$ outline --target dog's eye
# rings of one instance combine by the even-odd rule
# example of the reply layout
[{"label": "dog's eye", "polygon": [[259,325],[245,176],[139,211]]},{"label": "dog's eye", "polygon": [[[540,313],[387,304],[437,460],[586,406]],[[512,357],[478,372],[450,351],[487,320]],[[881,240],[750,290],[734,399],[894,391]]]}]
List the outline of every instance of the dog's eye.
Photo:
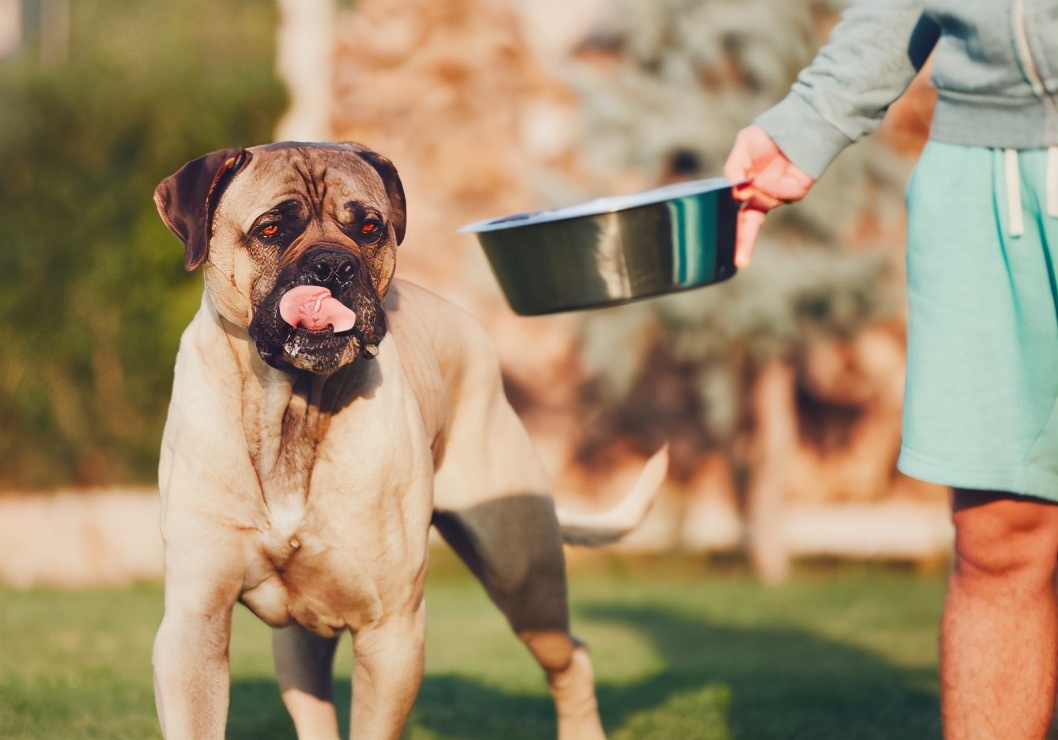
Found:
[{"label": "dog's eye", "polygon": [[358,230],[361,238],[365,243],[372,243],[376,242],[383,236],[384,232],[383,224],[378,218],[370,217],[360,225]]},{"label": "dog's eye", "polygon": [[272,223],[263,226],[260,230],[261,237],[269,238],[273,237],[279,232],[279,228],[278,224]]}]

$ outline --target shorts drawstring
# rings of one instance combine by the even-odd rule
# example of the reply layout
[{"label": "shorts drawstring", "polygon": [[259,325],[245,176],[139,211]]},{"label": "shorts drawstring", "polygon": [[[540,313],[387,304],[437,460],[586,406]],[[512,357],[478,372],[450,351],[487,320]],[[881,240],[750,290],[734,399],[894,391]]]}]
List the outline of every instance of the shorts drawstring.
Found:
[{"label": "shorts drawstring", "polygon": [[1053,145],[1048,148],[1045,181],[1046,212],[1049,217],[1058,218],[1058,145]]},{"label": "shorts drawstring", "polygon": [[1024,227],[1021,194],[1020,172],[1018,158],[1018,151],[1014,149],[1006,149],[1004,153],[1005,159],[1005,174],[1009,219],[1009,236],[1018,238],[1024,234]]},{"label": "shorts drawstring", "polygon": [[[1009,216],[1009,236],[1018,237],[1024,235],[1024,220],[1022,208],[1022,199],[1019,160],[1019,152],[1015,149],[1004,149],[1004,158],[1007,201]],[[1047,217],[1058,218],[1058,145],[1051,145],[1047,150],[1044,190],[1044,211]]]}]

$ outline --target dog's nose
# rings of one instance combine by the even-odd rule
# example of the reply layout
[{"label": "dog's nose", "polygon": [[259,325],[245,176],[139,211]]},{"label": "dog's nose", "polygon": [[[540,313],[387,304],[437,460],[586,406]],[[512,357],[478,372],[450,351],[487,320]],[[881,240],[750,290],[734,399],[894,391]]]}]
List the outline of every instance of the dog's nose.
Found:
[{"label": "dog's nose", "polygon": [[326,283],[333,280],[343,283],[350,281],[356,273],[356,258],[351,254],[333,251],[314,253],[309,262],[309,269],[312,275],[322,283]]}]

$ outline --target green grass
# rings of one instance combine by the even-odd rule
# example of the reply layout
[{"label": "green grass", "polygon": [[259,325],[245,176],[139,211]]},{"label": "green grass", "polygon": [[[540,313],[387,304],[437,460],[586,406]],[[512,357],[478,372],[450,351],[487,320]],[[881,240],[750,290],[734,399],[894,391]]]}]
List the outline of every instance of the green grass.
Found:
[{"label": "green grass", "polygon": [[[802,567],[788,586],[763,587],[734,567],[708,567],[699,561],[643,560],[596,556],[574,564],[571,591],[575,631],[592,646],[604,723],[613,740],[710,740],[939,738],[936,668],[936,632],[943,590],[942,578],[877,567]],[[151,641],[161,615],[161,587],[144,585],[126,589],[71,592],[0,590],[0,737],[11,740],[158,738],[154,715],[150,668]],[[427,674],[406,735],[411,740],[525,739],[554,737],[554,718],[542,675],[478,586],[461,568],[442,556],[428,579]],[[233,673],[229,739],[293,738],[293,728],[280,702],[272,670],[267,629],[241,607],[237,610],[231,653]],[[351,662],[348,641],[339,650],[337,690],[343,715],[348,710]]]}]

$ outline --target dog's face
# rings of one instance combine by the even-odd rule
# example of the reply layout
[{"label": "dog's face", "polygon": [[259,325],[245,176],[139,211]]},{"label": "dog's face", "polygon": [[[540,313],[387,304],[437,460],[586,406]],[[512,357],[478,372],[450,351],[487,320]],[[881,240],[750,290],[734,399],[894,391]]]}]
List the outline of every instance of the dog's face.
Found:
[{"label": "dog's face", "polygon": [[157,186],[155,199],[164,222],[185,244],[187,269],[203,265],[207,290],[221,315],[229,322],[247,329],[262,358],[275,368],[328,374],[362,356],[373,357],[387,329],[382,303],[394,271],[396,246],[403,240],[407,208],[399,175],[387,159],[359,145],[281,143],[240,150],[221,150],[191,162]]}]

